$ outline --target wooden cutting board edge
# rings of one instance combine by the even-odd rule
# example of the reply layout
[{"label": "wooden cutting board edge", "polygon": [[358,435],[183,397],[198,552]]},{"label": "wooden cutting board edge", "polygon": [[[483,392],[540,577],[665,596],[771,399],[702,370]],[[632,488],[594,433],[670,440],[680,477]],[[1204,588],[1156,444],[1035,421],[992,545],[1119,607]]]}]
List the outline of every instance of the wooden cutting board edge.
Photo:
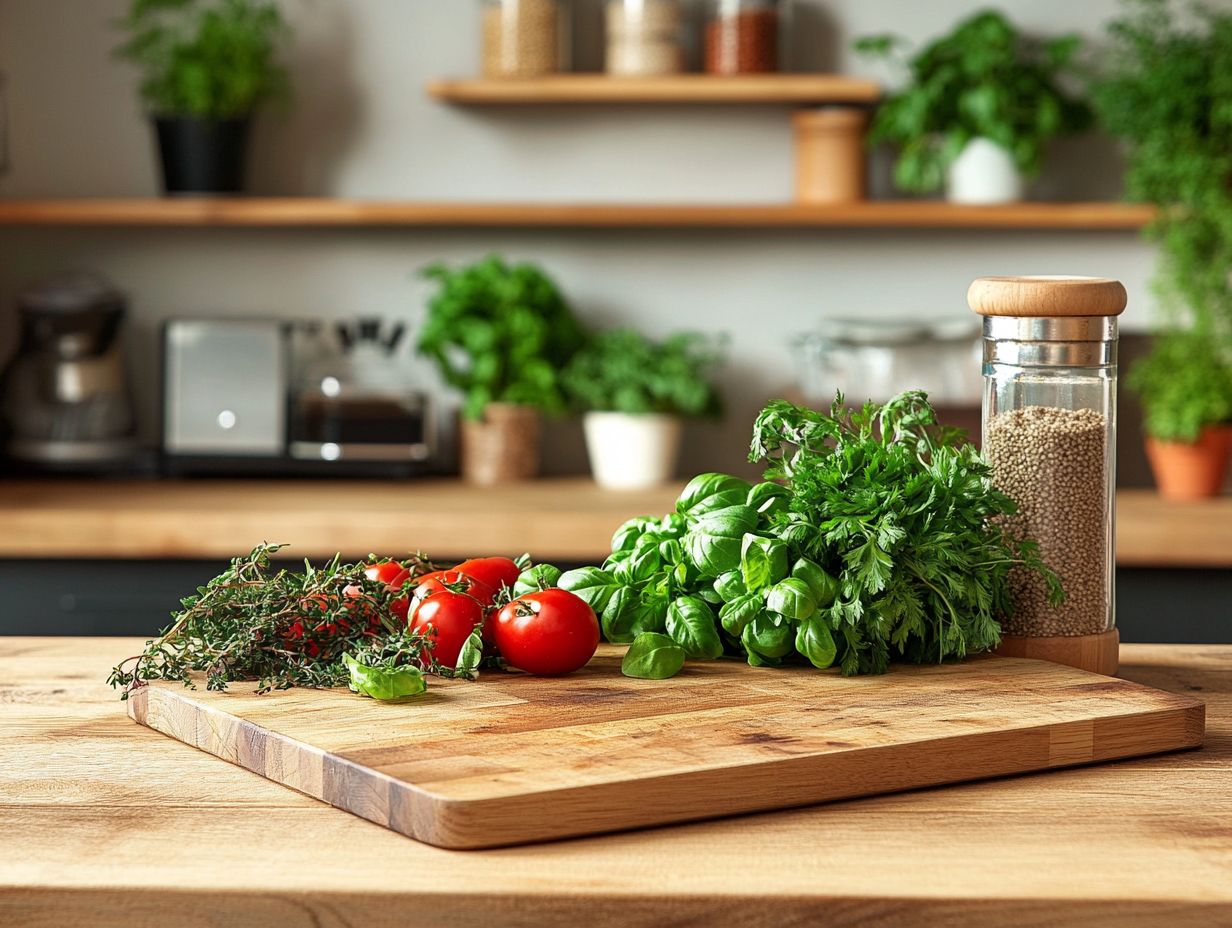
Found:
[{"label": "wooden cutting board edge", "polygon": [[[493,848],[744,814],[1083,765],[1201,747],[1205,730],[1205,703],[1188,696],[1167,693],[1171,707],[1116,716],[930,739],[927,754],[914,742],[774,760],[759,764],[634,779],[620,785],[598,784],[505,797],[463,801],[448,799],[282,734],[266,730],[193,699],[191,690],[156,685],[138,690],[128,700],[128,714],[136,722],[334,806],[431,845],[458,850]],[[603,811],[596,817],[593,794],[602,789]],[[760,789],[747,789],[761,778],[765,780]]]}]

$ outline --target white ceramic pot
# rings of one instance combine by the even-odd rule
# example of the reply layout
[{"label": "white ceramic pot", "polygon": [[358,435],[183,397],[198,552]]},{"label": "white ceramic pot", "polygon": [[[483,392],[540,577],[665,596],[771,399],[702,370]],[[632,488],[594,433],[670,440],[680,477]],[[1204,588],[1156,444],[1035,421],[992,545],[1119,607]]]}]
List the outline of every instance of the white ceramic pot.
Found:
[{"label": "white ceramic pot", "polygon": [[673,476],[680,446],[682,424],[678,417],[659,414],[629,414],[613,412],[592,412],[585,414],[583,422],[588,453],[594,478],[599,485],[608,489],[628,490],[652,487],[666,482]]},{"label": "white ceramic pot", "polygon": [[975,138],[970,141],[947,169],[947,197],[950,202],[968,204],[992,204],[1022,201],[1024,190],[1024,181],[1011,155],[1005,148],[986,138]]}]

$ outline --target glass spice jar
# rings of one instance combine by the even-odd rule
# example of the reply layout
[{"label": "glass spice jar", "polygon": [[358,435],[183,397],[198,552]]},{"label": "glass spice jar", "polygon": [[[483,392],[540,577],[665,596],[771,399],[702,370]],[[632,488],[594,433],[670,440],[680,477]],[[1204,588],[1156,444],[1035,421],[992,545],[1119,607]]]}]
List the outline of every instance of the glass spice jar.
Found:
[{"label": "glass spice jar", "polygon": [[1013,570],[1009,577],[1012,612],[1002,619],[1003,641],[998,653],[1049,660],[1109,675],[1117,672],[1119,639],[1115,624],[1114,580],[1115,458],[1118,316],[1126,307],[1126,292],[1120,281],[1073,277],[992,277],[975,280],[967,297],[972,310],[984,317],[983,452],[991,464],[993,484],[1017,503],[1018,512],[1004,521],[1009,533],[1037,541],[1043,561],[1057,574],[1066,595],[1063,604],[1050,606],[1046,581],[1032,570]]},{"label": "glass spice jar", "polygon": [[568,69],[570,55],[568,10],[562,0],[482,0],[482,71],[486,77],[532,77],[561,72]]},{"label": "glass spice jar", "polygon": [[705,27],[704,46],[705,71],[712,74],[732,75],[776,72],[779,66],[780,0],[709,0],[710,4]]},{"label": "glass spice jar", "polygon": [[649,76],[679,73],[684,69],[683,34],[685,17],[682,3],[678,0],[608,0],[605,11],[606,29],[606,69],[609,74],[625,76]]}]

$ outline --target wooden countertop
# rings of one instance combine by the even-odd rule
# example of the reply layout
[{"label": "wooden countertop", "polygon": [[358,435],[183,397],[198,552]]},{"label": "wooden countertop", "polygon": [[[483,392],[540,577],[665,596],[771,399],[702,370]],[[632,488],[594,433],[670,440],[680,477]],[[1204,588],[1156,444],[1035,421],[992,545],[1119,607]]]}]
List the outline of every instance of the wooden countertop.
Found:
[{"label": "wooden countertop", "polygon": [[[409,482],[293,481],[0,481],[0,558],[80,557],[91,558],[226,558],[245,552],[261,541],[289,542],[293,556],[323,558],[338,552],[354,560],[373,552],[392,555],[417,549],[438,557],[530,551],[540,559],[593,560],[604,556],[616,525],[631,516],[670,512],[680,486],[630,493],[607,492],[579,477],[482,490],[447,480]],[[1232,567],[1232,497],[1189,503],[1171,503],[1148,491],[1122,491],[1118,496],[1118,563],[1125,566]]]},{"label": "wooden countertop", "polygon": [[415,914],[416,924],[691,926],[815,925],[841,926],[1022,924],[1095,928],[1158,925],[1205,928],[1232,924],[1232,646],[1124,646],[1122,676],[1208,700],[1206,746],[1198,751],[769,814],[504,850],[452,853],[415,842],[133,724],[102,680],[111,664],[140,647],[134,639],[0,639],[0,757],[0,924],[130,926],[172,923],[393,928]]}]

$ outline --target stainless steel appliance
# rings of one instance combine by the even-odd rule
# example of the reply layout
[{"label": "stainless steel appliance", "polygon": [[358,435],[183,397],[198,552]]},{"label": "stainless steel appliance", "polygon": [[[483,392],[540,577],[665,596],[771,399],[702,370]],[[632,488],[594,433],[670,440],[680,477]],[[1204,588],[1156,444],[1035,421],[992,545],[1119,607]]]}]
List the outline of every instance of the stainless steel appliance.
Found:
[{"label": "stainless steel appliance", "polygon": [[437,446],[430,398],[415,385],[411,359],[404,356],[401,326],[386,329],[377,319],[326,327],[319,323],[245,319],[171,320],[164,329],[164,410],[163,451],[168,470],[175,472],[254,473],[323,475],[402,476],[434,472]]},{"label": "stainless steel appliance", "polygon": [[126,306],[122,295],[100,277],[82,272],[55,277],[21,293],[16,301],[20,322],[19,348],[4,373],[1,390],[6,456],[18,463],[43,470],[79,470],[126,466],[136,455],[135,420],[119,337]]}]

